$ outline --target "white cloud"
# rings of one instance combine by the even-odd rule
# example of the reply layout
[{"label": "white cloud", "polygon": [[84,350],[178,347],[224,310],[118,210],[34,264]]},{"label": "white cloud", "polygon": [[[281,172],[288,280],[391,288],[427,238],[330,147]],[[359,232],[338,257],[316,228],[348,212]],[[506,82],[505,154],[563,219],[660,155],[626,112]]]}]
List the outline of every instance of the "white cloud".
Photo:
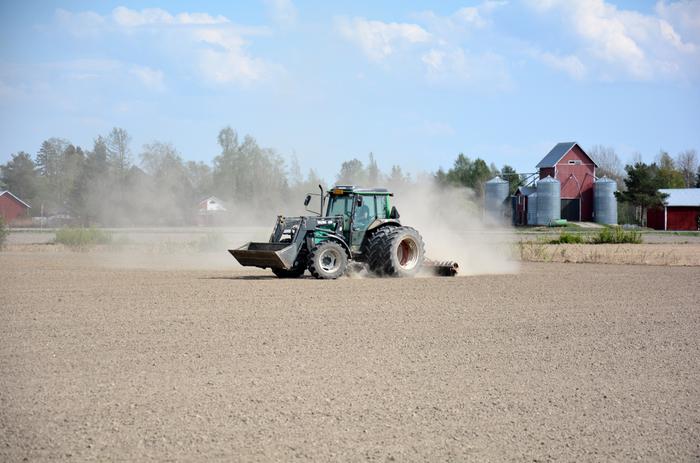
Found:
[{"label": "white cloud", "polygon": [[472,53],[467,51],[460,47],[444,48],[432,48],[421,56],[421,60],[425,66],[427,79],[432,83],[446,84],[467,85],[488,90],[506,91],[512,88],[513,84],[505,59],[500,55],[492,52]]},{"label": "white cloud", "polygon": [[690,40],[694,41],[696,45],[700,42],[700,1],[695,0],[693,1],[682,0],[669,3],[664,0],[659,0],[656,5],[655,10],[658,16],[662,19],[673,25],[674,29]]},{"label": "white cloud", "polygon": [[162,91],[165,89],[164,80],[164,75],[162,71],[145,66],[133,66],[129,72],[140,80],[143,85],[150,88],[158,91]]},{"label": "white cloud", "polygon": [[698,58],[698,46],[682,37],[670,22],[662,16],[673,17],[692,25],[698,9],[687,2],[677,2],[670,4],[661,1],[657,5],[658,15],[651,15],[629,10],[622,10],[604,0],[526,0],[531,7],[542,14],[554,14],[564,19],[564,27],[573,31],[581,47],[575,52],[579,60],[591,67],[595,67],[595,73],[605,79],[614,79],[624,77],[640,80],[650,80],[661,77],[681,77]]},{"label": "white cloud", "polygon": [[296,8],[291,0],[263,0],[267,7],[268,11],[274,22],[284,27],[290,27],[296,25],[298,14]]},{"label": "white cloud", "polygon": [[482,36],[469,47],[474,32],[482,33],[492,25],[491,14],[499,8],[508,5],[506,1],[488,0],[476,6],[462,8],[447,16],[441,16],[431,11],[424,12],[412,15],[419,23],[407,23],[387,22],[357,18],[350,20],[341,17],[336,23],[338,32],[344,37],[358,46],[370,60],[378,63],[385,62],[393,55],[401,51],[424,70],[427,82],[443,85],[482,88],[488,90],[505,90],[512,87],[512,80],[509,75],[507,62],[503,57],[486,46]]},{"label": "white cloud", "polygon": [[475,27],[479,29],[483,29],[491,24],[491,20],[489,16],[493,11],[500,7],[507,5],[508,1],[501,1],[489,0],[479,5],[472,7],[464,7],[455,12],[452,16],[452,19],[456,22]]},{"label": "white cloud", "polygon": [[89,37],[95,37],[101,33],[106,21],[104,17],[94,12],[89,11],[76,13],[61,9],[57,9],[55,13],[56,20],[61,27],[68,31],[71,35],[82,38]]},{"label": "white cloud", "polygon": [[546,52],[533,52],[532,55],[546,65],[556,70],[567,73],[571,77],[577,80],[581,80],[585,78],[587,74],[587,70],[585,66],[577,56],[573,55],[567,55],[563,56]]},{"label": "white cloud", "polygon": [[507,1],[501,1],[489,0],[475,6],[463,7],[449,15],[439,15],[432,11],[426,11],[412,15],[418,20],[422,21],[430,32],[439,37],[442,41],[452,42],[466,38],[475,33],[482,32],[490,28],[493,24],[492,14],[499,8],[509,5]]},{"label": "white cloud", "polygon": [[124,27],[136,27],[148,25],[208,25],[225,24],[230,22],[228,19],[220,15],[214,17],[206,13],[188,13],[186,12],[173,15],[166,11],[158,8],[149,8],[138,11],[121,6],[116,8],[112,12],[112,18],[117,25]]},{"label": "white cloud", "polygon": [[342,18],[337,21],[337,27],[340,33],[347,39],[357,44],[370,59],[378,62],[383,60],[395,52],[399,48],[407,45],[427,42],[431,40],[431,34],[417,24],[403,23],[388,23],[380,21],[368,20],[364,18],[354,18],[350,20]]},{"label": "white cloud", "polygon": [[[175,65],[189,66],[207,82],[221,84],[248,84],[266,79],[271,75],[281,72],[281,67],[251,55],[247,50],[248,42],[245,37],[267,32],[265,28],[247,28],[234,25],[226,16],[197,12],[183,12],[175,14],[159,8],[148,8],[137,11],[120,5],[105,17],[91,11],[74,13],[58,9],[56,14],[59,24],[65,27],[81,24],[87,29],[107,34],[149,34],[144,46],[149,46],[154,43],[160,43],[159,53],[172,53],[165,57],[173,60]],[[128,72],[152,90],[165,90],[163,71],[133,64]]]},{"label": "white cloud", "polygon": [[199,52],[199,62],[200,70],[208,81],[216,83],[237,83],[246,84],[263,79],[268,72],[273,70],[274,66],[268,64],[263,60],[249,56],[244,50],[245,41],[241,36],[229,30],[215,29],[201,29],[193,32],[195,39],[199,42],[214,46]]}]

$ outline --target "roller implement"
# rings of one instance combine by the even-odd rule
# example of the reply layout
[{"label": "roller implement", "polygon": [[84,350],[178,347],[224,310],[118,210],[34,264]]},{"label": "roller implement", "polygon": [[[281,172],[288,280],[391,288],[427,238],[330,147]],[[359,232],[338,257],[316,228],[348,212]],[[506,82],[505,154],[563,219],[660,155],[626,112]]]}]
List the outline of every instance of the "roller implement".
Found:
[{"label": "roller implement", "polygon": [[[345,274],[349,268],[364,269],[377,276],[396,277],[409,277],[424,273],[442,276],[453,276],[457,274],[458,264],[454,262],[435,262],[425,258],[424,243],[420,233],[413,228],[401,225],[396,207],[390,205],[391,192],[384,188],[366,189],[350,186],[336,186],[326,193],[320,185],[320,194],[310,194],[306,196],[304,204],[308,211],[317,215],[294,217],[278,216],[268,243],[250,242],[237,249],[228,250],[241,265],[268,268],[279,278],[298,278],[308,270],[317,279],[335,279]],[[320,196],[320,211],[325,211],[325,215],[308,209],[312,196]]]}]

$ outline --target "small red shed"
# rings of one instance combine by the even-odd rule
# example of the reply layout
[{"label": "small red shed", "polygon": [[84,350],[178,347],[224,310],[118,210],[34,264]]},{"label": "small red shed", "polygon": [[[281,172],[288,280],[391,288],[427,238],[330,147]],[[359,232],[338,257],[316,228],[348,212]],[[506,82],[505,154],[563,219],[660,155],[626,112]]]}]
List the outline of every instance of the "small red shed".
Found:
[{"label": "small red shed", "polygon": [[647,209],[647,226],[659,230],[675,230],[679,231],[686,230],[700,230],[700,188],[685,188],[683,189],[660,189],[659,191],[668,195],[664,202],[664,208]]},{"label": "small red shed", "polygon": [[564,142],[556,145],[537,165],[540,180],[550,176],[558,180],[561,185],[561,218],[571,221],[592,221],[594,213],[594,189],[596,162],[575,142]]},{"label": "small red shed", "polygon": [[31,207],[26,203],[6,189],[5,191],[0,191],[0,213],[6,224],[10,224],[18,217],[25,216]]}]

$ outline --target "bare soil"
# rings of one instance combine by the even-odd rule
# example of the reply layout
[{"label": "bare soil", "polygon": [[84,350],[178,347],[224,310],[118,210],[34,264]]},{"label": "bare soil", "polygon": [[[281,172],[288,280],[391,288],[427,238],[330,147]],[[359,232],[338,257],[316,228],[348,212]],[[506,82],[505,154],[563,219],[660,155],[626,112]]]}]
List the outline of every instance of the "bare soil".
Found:
[{"label": "bare soil", "polygon": [[0,460],[187,461],[391,460],[404,461],[699,461],[700,452],[700,267],[525,263],[517,275],[411,279],[276,280],[269,272],[243,269],[156,270],[108,264],[98,253],[9,251],[0,254]]}]

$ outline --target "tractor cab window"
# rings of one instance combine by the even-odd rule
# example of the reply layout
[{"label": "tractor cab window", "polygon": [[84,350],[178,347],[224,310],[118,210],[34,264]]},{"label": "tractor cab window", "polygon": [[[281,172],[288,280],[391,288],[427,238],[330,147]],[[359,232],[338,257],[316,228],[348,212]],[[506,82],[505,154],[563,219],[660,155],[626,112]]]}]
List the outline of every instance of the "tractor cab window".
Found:
[{"label": "tractor cab window", "polygon": [[364,196],[362,206],[357,207],[355,211],[354,221],[357,226],[361,228],[367,227],[377,216],[376,212],[376,208],[375,197],[371,196]]},{"label": "tractor cab window", "polygon": [[388,218],[387,211],[387,206],[388,196],[384,195],[376,196],[376,200],[377,218],[384,219]]},{"label": "tractor cab window", "polygon": [[351,213],[352,207],[352,201],[353,197],[349,195],[345,196],[331,196],[329,202],[327,216],[343,216],[347,219],[349,219]]}]

